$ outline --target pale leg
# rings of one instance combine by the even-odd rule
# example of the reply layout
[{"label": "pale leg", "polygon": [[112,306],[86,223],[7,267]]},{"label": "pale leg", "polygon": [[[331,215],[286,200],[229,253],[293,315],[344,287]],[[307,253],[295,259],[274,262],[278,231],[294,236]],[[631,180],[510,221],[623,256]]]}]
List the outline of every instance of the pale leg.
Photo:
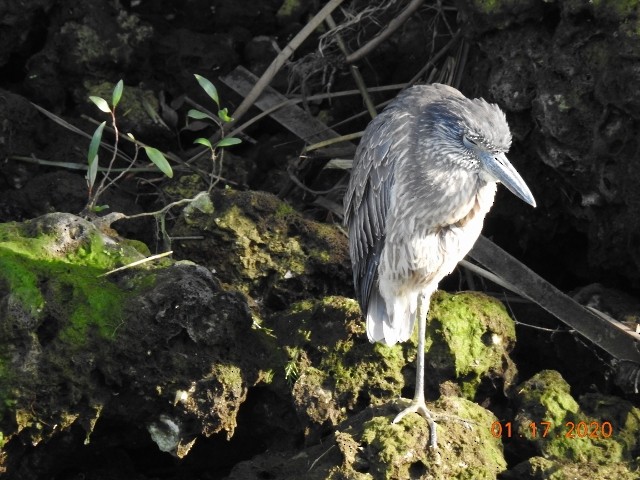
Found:
[{"label": "pale leg", "polygon": [[417,413],[424,417],[428,423],[430,430],[430,446],[437,449],[437,435],[436,424],[432,414],[427,408],[424,395],[424,347],[426,331],[426,312],[423,316],[423,306],[430,300],[421,295],[419,308],[418,309],[418,339],[416,365],[416,376],[414,397],[409,406],[403,410],[394,418],[393,423],[397,423],[405,416],[409,413]]}]

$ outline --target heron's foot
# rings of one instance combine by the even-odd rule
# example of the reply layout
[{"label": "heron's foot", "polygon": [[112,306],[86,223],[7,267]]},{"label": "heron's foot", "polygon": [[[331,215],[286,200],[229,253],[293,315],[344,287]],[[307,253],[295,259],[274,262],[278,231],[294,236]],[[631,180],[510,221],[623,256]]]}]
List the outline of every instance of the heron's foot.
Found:
[{"label": "heron's foot", "polygon": [[392,423],[396,424],[409,413],[416,413],[422,416],[428,423],[430,431],[430,447],[437,450],[437,427],[435,419],[439,417],[433,414],[427,407],[424,400],[419,400],[413,399],[410,404],[395,417]]},{"label": "heron's foot", "polygon": [[473,429],[472,422],[457,416],[444,413],[442,414],[437,414],[432,412],[428,409],[424,400],[419,400],[413,399],[407,407],[397,414],[392,423],[396,424],[409,413],[416,413],[422,416],[428,423],[430,431],[430,440],[429,444],[431,448],[437,449],[437,421],[442,421],[447,422],[454,421],[459,423],[469,430]]}]

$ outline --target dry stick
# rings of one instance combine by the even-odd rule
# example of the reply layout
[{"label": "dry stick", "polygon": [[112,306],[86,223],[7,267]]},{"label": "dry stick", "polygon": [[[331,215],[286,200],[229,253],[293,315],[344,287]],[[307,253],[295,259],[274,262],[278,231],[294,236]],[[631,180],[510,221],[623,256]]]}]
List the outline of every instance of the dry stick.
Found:
[{"label": "dry stick", "polygon": [[[292,98],[262,112],[229,132],[228,136],[235,136],[250,126],[263,118],[284,107],[303,102],[303,98]],[[359,90],[348,90],[345,91],[321,94],[314,95],[307,97],[307,101],[323,100],[326,99],[359,94]],[[406,84],[395,84],[386,86],[369,88],[369,92],[375,92],[393,90],[400,90],[406,87]],[[188,161],[192,161],[191,157]]]},{"label": "dry stick", "polygon": [[362,137],[364,132],[361,131],[325,140],[305,147],[302,153],[308,153],[314,150],[320,149],[334,144],[339,143],[350,141]]},{"label": "dry stick", "polygon": [[469,48],[469,44],[463,40],[457,56],[456,67],[452,87],[459,88],[462,81],[463,72],[464,72],[468,56]]},{"label": "dry stick", "polygon": [[391,35],[420,7],[424,0],[412,0],[410,4],[402,11],[398,17],[394,18],[380,34],[355,52],[346,57],[346,62],[350,64],[355,62],[367,55]]},{"label": "dry stick", "polygon": [[230,125],[243,116],[255,102],[289,58],[302,43],[326,18],[329,14],[341,4],[343,0],[330,0],[305,26],[285,47],[273,61],[238,107],[232,114],[234,120]]},{"label": "dry stick", "polygon": [[169,252],[164,252],[160,254],[153,255],[140,260],[136,261],[109,271],[102,274],[98,275],[98,277],[104,277],[123,270],[132,268],[148,262],[162,258],[173,254],[173,251],[167,251]]},{"label": "dry stick", "polygon": [[[262,119],[270,115],[274,112],[282,108],[300,103],[304,100],[300,97],[296,97],[283,102],[259,113],[231,131],[226,135],[233,137],[238,135],[252,125]],[[312,95],[306,98],[307,101],[323,100],[330,98],[334,98],[359,94],[359,90],[349,90],[337,92]],[[380,92],[392,90],[401,90],[406,88],[407,84],[394,84],[385,86],[368,88],[369,92]],[[204,149],[200,152],[195,154],[184,162],[189,164],[209,151]],[[338,125],[350,120],[357,118],[359,114],[344,120],[334,125]],[[375,107],[383,106],[389,102],[384,102]]]},{"label": "dry stick", "polygon": [[408,82],[409,86],[415,84],[417,81],[429,68],[434,66],[437,61],[444,56],[458,39],[461,35],[461,31],[460,28],[444,47],[429,60],[426,65],[422,67],[418,73]]},{"label": "dry stick", "polygon": [[[68,170],[87,170],[87,165],[78,163],[64,162],[51,161],[38,158],[32,154],[30,157],[17,155],[11,155],[7,158],[10,160],[14,160],[43,166],[47,166],[61,168]],[[130,169],[120,168],[113,168],[112,171],[115,172],[127,171],[136,173],[139,172],[156,172],[158,171],[156,167],[135,167]],[[98,171],[106,171],[108,168],[98,166]]]},{"label": "dry stick", "polygon": [[[363,100],[372,119],[376,117],[377,113],[375,107],[371,98],[367,91],[365,83],[359,70],[356,65],[350,65],[350,70],[358,89],[361,93]],[[335,31],[335,37],[338,45],[344,56],[348,57],[349,53],[348,49],[339,32]],[[326,19],[326,22],[332,30],[336,30],[337,26],[332,16],[329,14]]]}]

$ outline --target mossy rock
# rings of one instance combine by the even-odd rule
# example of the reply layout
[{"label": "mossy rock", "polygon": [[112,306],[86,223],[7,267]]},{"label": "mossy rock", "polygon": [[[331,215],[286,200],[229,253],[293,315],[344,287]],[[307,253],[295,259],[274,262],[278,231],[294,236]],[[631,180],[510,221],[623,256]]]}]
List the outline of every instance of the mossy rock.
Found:
[{"label": "mossy rock", "polygon": [[427,327],[425,350],[427,379],[432,382],[432,388],[447,380],[453,380],[459,385],[462,395],[469,400],[474,399],[482,382],[488,379],[490,384],[498,384],[506,388],[510,386],[516,374],[516,369],[508,354],[515,344],[515,326],[502,303],[492,297],[476,292],[465,292],[453,294],[439,291],[432,298]]},{"label": "mossy rock", "polygon": [[628,470],[636,459],[640,441],[640,409],[634,407],[628,402],[614,397],[592,394],[586,395],[580,399],[584,407],[571,395],[569,386],[558,372],[547,370],[539,373],[517,387],[516,401],[519,412],[515,420],[516,429],[514,433],[515,441],[528,448],[533,447],[537,453],[552,461],[564,464],[625,465]]},{"label": "mossy rock", "polygon": [[503,475],[504,480],[571,480],[585,478],[583,479],[606,480],[637,480],[640,472],[640,466],[623,463],[602,465],[591,463],[569,463],[561,461],[547,459],[543,457],[532,457],[519,464],[507,473]]},{"label": "mossy rock", "polygon": [[[123,301],[128,294],[101,274],[144,257],[135,247],[118,243],[101,232],[90,222],[68,214],[50,214],[25,222],[0,224],[0,327],[0,419],[6,437],[10,437],[14,426],[31,434],[34,444],[46,437],[47,414],[32,412],[38,397],[49,389],[57,389],[54,378],[42,379],[42,363],[48,363],[63,377],[74,378],[74,362],[82,362],[83,353],[96,337],[107,344],[114,341],[123,320]],[[66,426],[78,417],[79,413],[62,410],[54,413],[57,424]],[[51,355],[47,362],[43,362],[43,350],[51,348]],[[38,390],[43,381],[51,385],[42,391]],[[72,389],[68,396],[81,395],[79,390]]]},{"label": "mossy rock", "polygon": [[[104,337],[113,339],[119,323],[124,292],[100,274],[145,257],[135,246],[115,242],[90,223],[72,215],[62,214],[51,214],[23,223],[0,224],[0,281],[6,296],[6,306],[4,328],[28,327],[32,322],[44,322],[40,328],[43,333],[54,330],[71,346],[84,344],[90,327]],[[53,327],[46,324],[55,321],[47,316],[68,318],[68,324]]]},{"label": "mossy rock", "polygon": [[444,397],[430,406],[433,412],[444,416],[455,415],[470,422],[465,423],[456,418],[442,419],[438,425],[438,450],[429,447],[430,433],[427,422],[417,415],[410,414],[397,424],[391,423],[400,406],[390,403],[380,406],[368,408],[338,425],[321,443],[297,452],[273,453],[269,452],[237,465],[229,476],[229,480],[257,480],[266,476],[283,480],[306,479],[317,480],[394,480],[417,479],[450,480],[493,480],[506,469],[501,440],[492,436],[489,427],[496,419],[492,413],[473,403],[461,398]]},{"label": "mossy rock", "polygon": [[[125,84],[121,99],[118,105],[117,116],[118,125],[123,131],[127,131],[135,132],[136,135],[147,135],[165,132],[160,115],[160,105],[155,93],[151,90]],[[108,82],[95,83],[85,82],[84,86],[87,90],[87,96],[95,96],[103,98],[111,105],[113,90],[116,84]]]},{"label": "mossy rock", "polygon": [[514,24],[528,20],[537,18],[542,15],[542,2],[538,0],[465,0],[458,3],[460,9],[465,17],[470,17],[469,27],[481,31],[493,29],[504,29]]},{"label": "mossy rock", "polygon": [[429,408],[437,415],[441,415],[442,419],[438,425],[438,449],[435,451],[429,447],[430,432],[426,420],[416,415],[409,415],[396,425],[391,423],[393,416],[376,417],[364,424],[359,439],[362,446],[367,455],[374,478],[387,480],[406,478],[459,479],[471,480],[492,479],[506,468],[501,440],[492,436],[488,427],[496,420],[493,414],[474,403],[461,398],[451,397],[443,397]]},{"label": "mossy rock", "polygon": [[[326,422],[334,426],[349,413],[368,405],[380,405],[407,394],[412,388],[415,370],[416,336],[410,342],[389,346],[379,343],[371,344],[366,338],[364,323],[357,301],[332,295],[316,301],[308,300],[295,303],[284,313],[275,314],[265,321],[264,327],[270,329],[275,339],[274,347],[287,353],[286,364],[278,370],[288,372],[288,381],[294,380],[293,397],[303,423],[309,432],[310,424],[322,425]],[[433,298],[427,337],[427,378],[439,382],[450,381],[457,382],[458,390],[465,393],[469,399],[473,399],[480,384],[485,380],[490,384],[509,384],[516,373],[508,354],[515,341],[514,325],[501,303],[490,297],[475,293],[450,294],[439,291]]]},{"label": "mossy rock", "polygon": [[224,190],[211,192],[211,206],[208,210],[186,209],[170,234],[176,237],[205,237],[198,241],[179,241],[174,244],[174,251],[178,258],[185,258],[212,269],[223,283],[250,296],[264,310],[284,310],[297,301],[325,296],[351,293],[352,287],[346,236],[336,226],[324,224],[306,219],[289,205],[272,194],[260,192]]},{"label": "mossy rock", "polygon": [[[98,418],[107,410],[110,416],[126,424],[143,426],[164,418],[167,425],[189,425],[189,431],[175,434],[175,455],[186,455],[196,433],[211,435],[221,431],[233,434],[239,408],[246,398],[248,387],[257,381],[262,367],[268,368],[258,333],[254,334],[251,315],[244,297],[236,292],[224,291],[208,269],[186,262],[174,263],[167,260],[107,275],[108,271],[145,257],[136,246],[104,233],[94,224],[73,215],[56,213],[21,223],[0,224],[0,449],[9,441],[14,445],[35,445],[64,431],[85,431],[88,439]],[[1,451],[0,468],[11,467],[12,458]],[[168,436],[162,436],[163,448],[169,448]],[[82,428],[69,429],[72,423]]]},{"label": "mossy rock", "polygon": [[282,369],[295,373],[293,391],[294,402],[308,431],[311,424],[320,425],[328,421],[332,426],[345,419],[347,414],[359,406],[378,405],[391,398],[398,397],[404,384],[403,369],[409,361],[405,347],[398,345],[391,347],[380,344],[370,344],[366,339],[359,307],[355,300],[331,295],[316,301],[304,301],[293,304],[287,312],[274,315],[264,323],[272,330],[279,348],[283,348],[288,354],[287,364]]}]

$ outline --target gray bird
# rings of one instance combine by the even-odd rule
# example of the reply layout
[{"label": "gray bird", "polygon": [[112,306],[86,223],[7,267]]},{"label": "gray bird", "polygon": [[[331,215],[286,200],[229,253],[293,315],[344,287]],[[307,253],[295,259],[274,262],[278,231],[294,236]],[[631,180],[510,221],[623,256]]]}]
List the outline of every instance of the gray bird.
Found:
[{"label": "gray bird", "polygon": [[419,413],[428,421],[431,431],[431,447],[437,446],[436,424],[424,401],[424,340],[429,300],[439,283],[471,249],[480,234],[484,218],[492,205],[499,181],[523,201],[535,207],[535,201],[527,185],[505,156],[511,144],[511,134],[504,114],[498,106],[481,99],[468,99],[454,88],[440,84],[414,86],[404,91],[368,125],[356,152],[349,185],[344,199],[345,223],[349,232],[350,251],[356,295],[366,320],[368,340],[390,345],[410,339],[418,312],[419,323],[415,394],[411,404],[394,418],[394,424],[411,412]]}]

